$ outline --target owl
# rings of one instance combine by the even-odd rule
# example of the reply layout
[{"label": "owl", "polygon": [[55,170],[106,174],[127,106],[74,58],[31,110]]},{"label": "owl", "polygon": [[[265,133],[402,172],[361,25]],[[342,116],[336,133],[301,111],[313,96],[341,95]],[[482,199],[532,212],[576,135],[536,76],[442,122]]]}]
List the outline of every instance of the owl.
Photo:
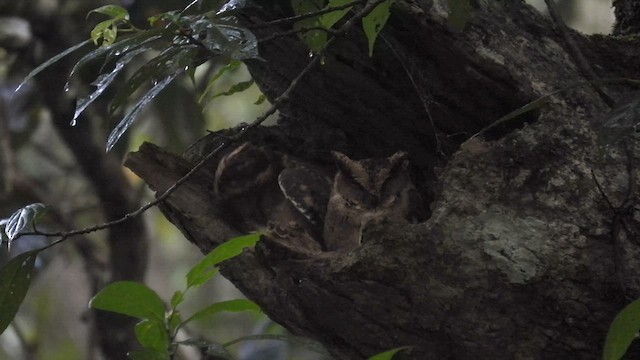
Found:
[{"label": "owl", "polygon": [[331,178],[315,167],[280,153],[256,146],[248,142],[239,146],[221,159],[216,170],[213,188],[214,195],[224,208],[225,220],[241,232],[264,231],[270,239],[280,243],[287,248],[304,252],[321,252],[324,248],[322,241],[322,230],[330,189]]},{"label": "owl", "polygon": [[408,167],[407,152],[398,152],[387,158],[377,158],[361,160],[353,160],[338,151],[332,154],[338,166],[338,171],[334,179],[327,207],[324,224],[323,237],[327,251],[347,251],[355,248],[360,245],[363,230],[368,224],[386,221],[397,222],[409,222],[415,219],[420,202],[419,196],[410,178]]}]

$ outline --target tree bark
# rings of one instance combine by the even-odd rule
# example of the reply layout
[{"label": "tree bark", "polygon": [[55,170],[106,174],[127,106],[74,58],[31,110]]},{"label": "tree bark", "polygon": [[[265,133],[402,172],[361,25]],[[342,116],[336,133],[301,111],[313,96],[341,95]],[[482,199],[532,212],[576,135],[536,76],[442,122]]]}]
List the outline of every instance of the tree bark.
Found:
[{"label": "tree bark", "polygon": [[[407,359],[599,359],[608,326],[621,307],[640,295],[637,231],[638,221],[633,208],[621,205],[635,202],[637,171],[632,162],[637,155],[631,141],[625,146],[611,143],[604,152],[597,143],[602,122],[610,110],[584,76],[564,38],[554,25],[530,7],[519,2],[478,1],[463,33],[450,29],[439,1],[417,7],[399,1],[371,59],[362,34],[358,30],[348,34],[332,47],[323,66],[311,73],[281,110],[282,120],[277,128],[259,129],[250,139],[319,163],[325,161],[329,149],[338,149],[356,157],[386,156],[398,150],[409,151],[419,188],[431,210],[428,220],[416,225],[383,224],[365,228],[362,245],[353,251],[301,259],[267,241],[222,265],[222,273],[275,320],[294,333],[320,340],[336,359],[360,359],[397,346],[411,346]],[[205,253],[235,233],[221,218],[210,193],[216,159],[161,205],[168,218]],[[267,62],[248,63],[253,76],[270,99],[280,94],[307,61],[307,51],[295,37],[264,43],[259,50]],[[637,77],[635,41],[570,34],[597,75],[602,78]],[[155,190],[161,193],[193,166],[191,161],[146,144],[125,162]],[[473,137],[504,115],[558,89],[542,106]],[[605,89],[613,99],[625,99],[631,88],[615,82]],[[281,15],[265,10],[246,18],[257,22]],[[285,29],[267,29],[258,36]]]}]

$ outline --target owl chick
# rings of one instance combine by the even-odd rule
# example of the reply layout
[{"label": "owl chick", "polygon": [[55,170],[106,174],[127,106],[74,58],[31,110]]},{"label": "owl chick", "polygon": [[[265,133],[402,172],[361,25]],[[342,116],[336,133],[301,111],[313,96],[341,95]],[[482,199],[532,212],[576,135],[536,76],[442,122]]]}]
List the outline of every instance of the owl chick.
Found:
[{"label": "owl chick", "polygon": [[353,249],[360,245],[362,233],[367,224],[385,221],[400,222],[412,221],[415,216],[416,207],[420,202],[419,197],[409,175],[407,153],[403,152],[398,152],[387,158],[377,158],[361,160],[353,160],[340,152],[332,152],[339,169],[335,177],[328,204],[325,218],[323,234],[325,244],[328,251],[342,250],[344,251]]},{"label": "owl chick", "polygon": [[268,150],[245,142],[222,158],[216,170],[213,188],[216,197],[224,208],[225,220],[241,232],[247,232],[265,229],[267,236],[292,248],[315,252],[322,251],[322,226],[330,189],[330,180],[321,174],[314,171],[280,153]]}]

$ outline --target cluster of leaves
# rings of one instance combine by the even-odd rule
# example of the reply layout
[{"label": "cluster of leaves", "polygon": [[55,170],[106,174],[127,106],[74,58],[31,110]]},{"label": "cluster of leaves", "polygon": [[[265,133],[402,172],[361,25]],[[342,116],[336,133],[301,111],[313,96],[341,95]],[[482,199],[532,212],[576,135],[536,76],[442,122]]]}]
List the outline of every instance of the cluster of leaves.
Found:
[{"label": "cluster of leaves", "polygon": [[[23,84],[43,70],[63,57],[84,47],[92,42],[103,44],[82,57],[74,66],[69,76],[69,82],[79,69],[90,62],[102,59],[101,72],[92,84],[95,88],[91,93],[77,100],[75,112],[70,124],[75,125],[76,121],[86,108],[100,96],[114,81],[123,69],[142,54],[159,53],[142,66],[127,79],[122,89],[114,96],[108,109],[111,116],[124,107],[131,96],[144,85],[148,85],[148,89],[127,112],[108,137],[107,144],[107,151],[111,149],[134,122],[138,114],[148,103],[181,74],[187,73],[193,78],[196,67],[212,59],[217,59],[226,64],[234,63],[251,58],[258,58],[257,39],[248,29],[241,27],[232,15],[238,8],[238,1],[228,1],[211,10],[196,15],[184,15],[185,10],[168,12],[149,18],[151,28],[147,30],[136,29],[129,21],[129,15],[124,8],[113,5],[106,5],[91,12],[109,16],[109,19],[99,23],[91,33],[91,39],[70,48],[50,59],[35,69],[25,77]],[[232,89],[224,94],[230,94],[243,89]],[[70,89],[68,81],[64,90]],[[125,32],[124,36],[117,35]],[[120,26],[123,30],[118,32]]]},{"label": "cluster of leaves", "polygon": [[[300,31],[302,40],[306,43],[312,53],[319,53],[326,47],[328,39],[328,31],[344,19],[358,1],[348,0],[330,0],[326,1],[312,0],[291,0],[291,5],[294,11],[298,15],[320,12],[324,14],[299,21],[293,27]],[[372,56],[376,40],[390,17],[391,7],[396,0],[388,0],[380,3],[368,14],[362,18],[362,28],[368,41],[369,55]],[[472,9],[470,0],[448,0],[449,10],[449,24],[455,29],[461,31],[469,19]],[[338,10],[328,12],[334,8]]]},{"label": "cluster of leaves", "polygon": [[[37,257],[39,253],[49,247],[47,247],[25,252],[13,258],[0,270],[0,334],[7,328],[15,316],[29,288],[36,262]],[[23,231],[31,226],[35,227],[35,223],[42,213],[45,208],[43,204],[36,203],[25,206],[13,213],[10,217],[0,220],[0,245],[6,240],[8,248],[12,241],[18,238]]]},{"label": "cluster of leaves", "polygon": [[126,281],[112,283],[99,292],[90,302],[90,306],[97,309],[119,313],[141,319],[135,328],[135,335],[143,347],[130,355],[132,359],[169,359],[179,345],[189,345],[207,349],[206,353],[224,359],[233,359],[225,344],[190,340],[177,342],[175,338],[181,328],[192,321],[206,318],[223,311],[237,312],[248,311],[260,311],[259,307],[253,302],[243,299],[225,301],[212,304],[200,310],[183,320],[178,308],[184,301],[189,290],[197,288],[204,284],[218,273],[218,265],[222,262],[238,255],[246,248],[254,246],[259,239],[260,234],[253,234],[232,239],[217,247],[192,268],[186,276],[186,286],[184,290],[175,292],[170,301],[170,310],[166,311],[167,307],[157,293],[141,283]]}]

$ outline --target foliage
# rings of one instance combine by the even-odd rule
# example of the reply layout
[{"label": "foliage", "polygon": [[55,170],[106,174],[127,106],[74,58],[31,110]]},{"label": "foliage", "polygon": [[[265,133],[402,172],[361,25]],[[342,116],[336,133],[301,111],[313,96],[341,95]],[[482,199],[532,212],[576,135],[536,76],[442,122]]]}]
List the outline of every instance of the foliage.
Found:
[{"label": "foliage", "polygon": [[231,312],[254,311],[260,311],[259,307],[249,300],[241,299],[220,302],[212,304],[197,312],[183,321],[177,307],[185,300],[185,296],[190,289],[200,286],[212,278],[218,271],[217,266],[222,262],[240,254],[245,248],[254,246],[260,237],[258,233],[229,240],[217,247],[190,270],[186,277],[186,287],[184,291],[177,290],[170,300],[170,310],[166,312],[166,306],[157,293],[143,284],[129,281],[121,281],[110,284],[93,297],[90,303],[91,307],[135,317],[141,320],[135,327],[135,334],[143,349],[132,354],[133,359],[167,359],[174,353],[177,345],[189,343],[176,343],[175,338],[180,328],[192,321],[202,319],[224,311]]},{"label": "foliage", "polygon": [[[107,140],[107,151],[111,149],[134,122],[142,109],[165,88],[179,76],[212,59],[216,59],[225,64],[258,57],[257,40],[252,32],[240,26],[235,18],[229,16],[228,3],[223,3],[212,9],[201,14],[185,15],[181,12],[168,12],[149,18],[150,25],[157,25],[147,30],[137,29],[130,24],[128,12],[123,7],[108,5],[91,11],[110,17],[96,25],[91,34],[91,41],[102,45],[82,57],[73,68],[69,77],[71,79],[79,68],[93,61],[102,60],[101,72],[92,84],[96,88],[93,92],[77,100],[75,114],[70,124],[75,125],[82,112],[109,87],[126,66],[141,55],[160,52],[141,67],[127,80],[123,88],[114,97],[109,108],[109,115],[112,116],[125,105],[131,96],[145,85],[149,85],[149,89],[140,97],[112,131]],[[86,45],[89,40],[71,48],[51,59],[33,71],[23,80],[23,84],[46,68],[70,53]],[[217,96],[229,95],[248,88],[247,84],[241,84]],[[126,36],[118,36],[120,26],[124,31]],[[69,81],[64,88],[69,89]]]},{"label": "foliage", "polygon": [[603,360],[618,360],[622,358],[631,344],[638,336],[640,329],[640,298],[625,307],[615,318],[610,326],[609,330],[606,337],[603,353]]},{"label": "foliage", "polygon": [[0,333],[4,332],[15,316],[26,294],[29,287],[36,259],[40,249],[23,253],[10,260],[0,271]]},{"label": "foliage", "polygon": [[0,246],[5,237],[9,248],[12,241],[18,237],[22,231],[30,225],[34,224],[37,219],[43,214],[45,207],[42,203],[34,203],[17,210],[8,218],[0,220],[0,232],[1,236],[0,241]]}]

